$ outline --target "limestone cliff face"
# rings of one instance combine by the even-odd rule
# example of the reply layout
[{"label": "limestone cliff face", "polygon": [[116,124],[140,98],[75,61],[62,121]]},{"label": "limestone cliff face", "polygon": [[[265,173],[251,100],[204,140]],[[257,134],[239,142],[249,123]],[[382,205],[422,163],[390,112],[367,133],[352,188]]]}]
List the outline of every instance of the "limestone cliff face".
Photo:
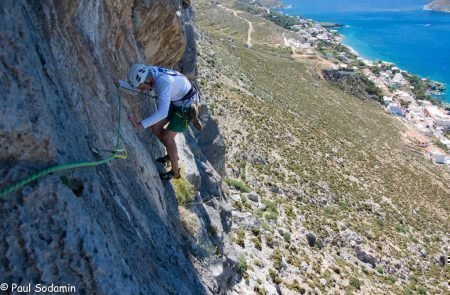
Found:
[{"label": "limestone cliff face", "polygon": [[[179,67],[186,70],[191,77],[195,77],[195,46],[190,7],[186,1],[172,0],[137,0],[23,1],[5,0],[0,2],[0,168],[0,188],[44,168],[65,163],[96,160],[100,157],[92,153],[89,144],[104,148],[114,148],[119,104],[116,91],[111,81],[111,74],[124,78],[128,67],[135,62]],[[135,131],[125,119],[124,111],[142,117],[154,110],[152,101],[123,95],[122,108],[121,147],[128,149],[128,160],[116,160],[101,166],[68,171],[43,177],[0,200],[0,282],[74,285],[80,294],[200,294],[209,292],[188,256],[189,247],[184,244],[185,232],[181,229],[177,201],[171,186],[160,182],[157,167],[153,159],[163,155],[163,148],[149,130]],[[220,178],[198,146],[193,154],[188,140],[183,148],[196,158],[187,158],[185,166],[195,166],[201,198],[220,197]],[[221,138],[217,132],[211,138]],[[200,221],[207,213],[199,214]],[[215,221],[207,218],[209,224]]]},{"label": "limestone cliff face", "polygon": [[424,6],[424,9],[428,10],[432,10],[446,12],[450,12],[450,0],[436,0]]}]

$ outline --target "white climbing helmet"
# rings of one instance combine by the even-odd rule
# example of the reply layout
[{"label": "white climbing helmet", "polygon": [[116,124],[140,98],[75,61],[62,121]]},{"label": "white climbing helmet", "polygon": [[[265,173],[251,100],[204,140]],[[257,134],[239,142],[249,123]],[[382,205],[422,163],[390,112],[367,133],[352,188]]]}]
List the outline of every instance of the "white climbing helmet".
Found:
[{"label": "white climbing helmet", "polygon": [[130,69],[128,73],[128,78],[129,82],[132,86],[136,88],[146,80],[149,73],[149,70],[147,66],[143,64],[134,64]]}]

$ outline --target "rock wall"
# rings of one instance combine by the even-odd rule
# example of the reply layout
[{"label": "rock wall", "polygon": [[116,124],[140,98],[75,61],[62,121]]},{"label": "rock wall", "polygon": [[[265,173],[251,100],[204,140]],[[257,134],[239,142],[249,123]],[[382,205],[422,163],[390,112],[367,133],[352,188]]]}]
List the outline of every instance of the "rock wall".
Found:
[{"label": "rock wall", "polygon": [[[5,0],[0,2],[0,169],[0,187],[10,184],[43,168],[66,163],[98,160],[100,156],[92,153],[91,147],[111,148],[115,147],[119,104],[116,90],[111,82],[111,76],[125,77],[128,67],[136,61],[166,66],[177,65],[195,78],[195,30],[192,25],[192,12],[188,1],[168,0],[141,0],[21,1]],[[128,160],[115,160],[100,166],[56,173],[39,179],[0,200],[0,282],[74,285],[78,294],[201,294],[211,292],[204,285],[211,286],[198,273],[189,256],[190,247],[185,244],[186,234],[181,225],[176,197],[171,186],[158,180],[161,167],[156,166],[154,158],[164,155],[163,147],[149,130],[135,131],[126,120],[124,111],[143,117],[155,108],[152,101],[123,95],[120,146],[128,150]],[[201,148],[190,135],[186,150],[196,147],[188,165],[196,167],[201,198],[221,197],[220,177],[201,153]],[[197,215],[202,220],[209,220],[207,210]],[[221,139],[218,129],[211,137]]]}]

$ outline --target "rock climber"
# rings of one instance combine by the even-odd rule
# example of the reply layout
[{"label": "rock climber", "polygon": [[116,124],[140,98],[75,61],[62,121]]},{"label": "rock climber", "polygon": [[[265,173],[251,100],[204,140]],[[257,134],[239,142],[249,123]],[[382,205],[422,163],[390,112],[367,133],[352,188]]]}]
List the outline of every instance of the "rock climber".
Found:
[{"label": "rock climber", "polygon": [[178,155],[175,137],[178,133],[184,132],[191,120],[196,128],[200,130],[202,127],[199,121],[197,108],[195,103],[199,101],[198,92],[197,90],[186,77],[177,71],[155,66],[149,66],[142,64],[134,64],[130,69],[128,73],[128,83],[124,81],[113,78],[115,85],[126,90],[131,90],[131,93],[148,93],[153,90],[157,97],[157,110],[145,119],[138,121],[133,115],[129,114],[128,118],[134,128],[138,129],[150,127],[153,132],[166,148],[167,154],[156,161],[163,163],[171,162],[171,170],[160,174],[161,180],[168,180],[181,178],[178,162]]}]

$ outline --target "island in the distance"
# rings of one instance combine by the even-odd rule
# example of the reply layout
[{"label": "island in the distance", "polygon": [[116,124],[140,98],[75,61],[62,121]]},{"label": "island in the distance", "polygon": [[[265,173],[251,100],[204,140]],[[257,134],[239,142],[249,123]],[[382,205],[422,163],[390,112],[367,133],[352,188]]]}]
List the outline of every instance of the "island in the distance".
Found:
[{"label": "island in the distance", "polygon": [[436,0],[424,6],[425,11],[426,10],[429,10],[445,12],[450,12],[450,0]]},{"label": "island in the distance", "polygon": [[343,24],[327,22],[319,22],[320,25],[325,28],[331,29],[336,28],[340,28],[345,26]]}]

